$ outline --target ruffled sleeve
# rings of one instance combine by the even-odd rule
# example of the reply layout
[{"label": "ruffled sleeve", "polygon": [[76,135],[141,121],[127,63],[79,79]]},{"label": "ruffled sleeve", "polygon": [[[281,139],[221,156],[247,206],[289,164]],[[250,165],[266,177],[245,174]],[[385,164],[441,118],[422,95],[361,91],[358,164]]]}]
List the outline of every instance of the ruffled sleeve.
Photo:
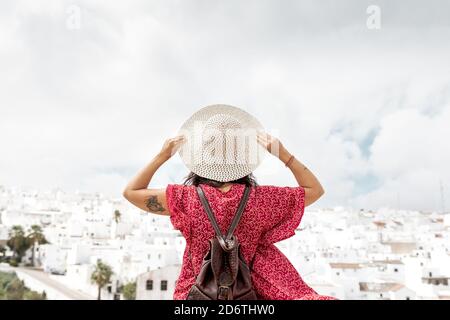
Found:
[{"label": "ruffled sleeve", "polygon": [[185,210],[184,201],[186,198],[186,185],[169,184],[166,188],[166,200],[170,214],[170,220],[175,229],[180,230],[184,235],[188,229],[189,223],[189,216]]},{"label": "ruffled sleeve", "polygon": [[269,186],[267,191],[263,196],[269,198],[264,201],[265,205],[266,219],[265,229],[261,238],[261,242],[268,244],[272,244],[289,238],[295,235],[295,231],[299,225],[304,213],[305,205],[305,192],[304,188],[300,186],[296,187],[283,187]]}]

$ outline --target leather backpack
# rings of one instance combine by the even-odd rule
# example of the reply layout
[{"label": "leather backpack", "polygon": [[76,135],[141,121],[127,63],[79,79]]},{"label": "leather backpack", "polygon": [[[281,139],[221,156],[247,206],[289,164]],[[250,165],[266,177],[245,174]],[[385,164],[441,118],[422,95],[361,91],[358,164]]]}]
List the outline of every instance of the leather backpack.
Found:
[{"label": "leather backpack", "polygon": [[209,240],[209,250],[203,259],[199,274],[197,275],[195,284],[191,288],[186,300],[258,300],[252,284],[250,269],[242,256],[240,249],[240,244],[237,238],[233,233],[238,224],[243,212],[249,196],[250,191],[250,187],[246,186],[237,210],[225,238],[221,232],[211,208],[201,187],[198,185],[196,189],[201,202],[215,231],[215,237]]}]

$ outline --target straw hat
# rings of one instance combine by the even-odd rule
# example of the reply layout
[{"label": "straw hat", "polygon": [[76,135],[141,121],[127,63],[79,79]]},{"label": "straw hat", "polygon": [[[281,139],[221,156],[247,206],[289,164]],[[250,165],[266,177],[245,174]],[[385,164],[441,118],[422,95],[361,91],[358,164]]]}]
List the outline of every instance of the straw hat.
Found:
[{"label": "straw hat", "polygon": [[185,135],[186,141],[178,151],[182,160],[191,171],[202,177],[222,182],[232,181],[243,177],[253,172],[262,161],[266,151],[257,141],[256,135],[258,131],[263,131],[263,127],[257,119],[242,109],[228,105],[217,104],[205,107],[194,113],[181,127],[179,133]]}]

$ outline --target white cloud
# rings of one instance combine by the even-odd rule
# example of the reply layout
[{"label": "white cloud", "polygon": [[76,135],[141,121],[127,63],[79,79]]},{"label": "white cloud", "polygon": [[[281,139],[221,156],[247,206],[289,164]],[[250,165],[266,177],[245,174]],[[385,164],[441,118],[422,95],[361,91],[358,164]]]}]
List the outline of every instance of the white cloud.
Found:
[{"label": "white cloud", "polygon": [[[60,186],[73,189],[82,188],[113,193],[157,152],[166,138],[174,134],[185,119],[198,108],[213,103],[226,103],[243,107],[257,116],[268,129],[279,133],[282,142],[320,178],[326,189],[326,196],[317,204],[323,206],[349,204],[365,207],[394,206],[428,209],[439,209],[437,179],[449,184],[450,171],[446,166],[450,153],[445,141],[450,103],[450,44],[442,40],[449,38],[450,32],[445,1],[437,1],[424,10],[419,1],[397,2],[381,1],[382,30],[371,31],[366,28],[366,3],[359,1],[326,2],[319,4],[315,1],[287,1],[281,6],[276,1],[218,2],[175,1],[169,2],[135,1],[121,4],[104,1],[41,1],[37,7],[34,1],[5,1],[0,12],[0,148],[0,183],[13,185]],[[256,172],[261,183],[294,184],[295,180],[283,166],[270,161]],[[175,182],[185,175],[182,164],[174,158],[160,172],[154,183]],[[71,30],[66,27],[67,7],[74,4],[81,8],[81,29]]]},{"label": "white cloud", "polygon": [[441,209],[441,202],[440,183],[448,184],[450,173],[448,166],[450,159],[449,145],[447,139],[450,135],[450,107],[446,107],[438,114],[431,116],[421,113],[416,109],[404,109],[391,114],[382,120],[380,131],[371,148],[370,169],[383,183],[379,188],[360,197],[356,202],[361,206],[375,206],[384,203],[389,203],[396,206],[426,210],[431,207]]}]

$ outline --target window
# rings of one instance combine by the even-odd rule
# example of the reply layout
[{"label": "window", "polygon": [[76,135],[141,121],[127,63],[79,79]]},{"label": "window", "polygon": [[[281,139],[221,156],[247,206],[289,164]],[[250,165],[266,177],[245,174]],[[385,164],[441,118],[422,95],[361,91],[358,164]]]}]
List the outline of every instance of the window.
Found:
[{"label": "window", "polygon": [[429,277],[432,277],[432,272],[429,272]]},{"label": "window", "polygon": [[147,280],[146,283],[146,290],[153,290],[153,280]]},{"label": "window", "polygon": [[167,289],[167,280],[161,280],[161,291],[166,291]]}]

